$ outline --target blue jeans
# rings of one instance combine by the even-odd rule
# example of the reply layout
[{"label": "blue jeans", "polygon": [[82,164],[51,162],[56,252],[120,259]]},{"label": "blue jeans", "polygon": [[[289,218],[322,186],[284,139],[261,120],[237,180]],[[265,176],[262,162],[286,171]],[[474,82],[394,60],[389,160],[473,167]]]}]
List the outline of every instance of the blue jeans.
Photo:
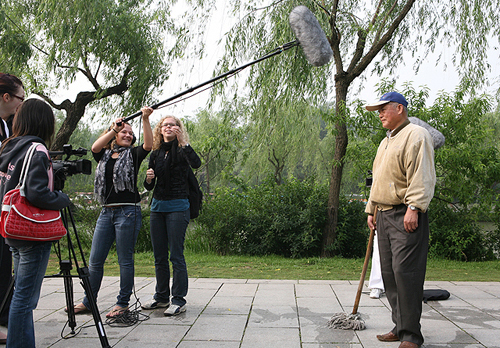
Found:
[{"label": "blue jeans", "polygon": [[32,245],[18,248],[11,247],[14,263],[15,288],[10,306],[8,328],[7,346],[10,348],[30,348],[35,347],[35,338],[33,318],[33,310],[36,308],[40,295],[41,288],[49,259],[52,242],[41,242]]},{"label": "blue jeans", "polygon": [[[151,212],[150,219],[151,237],[155,260],[156,286],[156,292],[154,296],[156,301],[167,303],[170,301],[170,295],[172,295],[172,304],[182,306],[186,304],[186,300],[183,298],[187,295],[188,287],[188,277],[186,264],[184,256],[184,243],[186,230],[189,222],[190,216],[189,210],[178,212]],[[170,262],[172,263],[173,275],[172,290],[170,288],[169,249],[170,251]]]},{"label": "blue jeans", "polygon": [[[116,248],[120,270],[120,290],[116,304],[122,307],[128,306],[134,283],[134,260],[133,255],[136,242],[142,222],[141,208],[137,206],[118,206],[116,207],[103,207],[95,227],[90,256],[89,260],[90,286],[96,300],[102,281],[104,272],[103,267],[112,244],[116,239]],[[90,309],[89,299],[85,295],[83,303],[86,307]]]}]

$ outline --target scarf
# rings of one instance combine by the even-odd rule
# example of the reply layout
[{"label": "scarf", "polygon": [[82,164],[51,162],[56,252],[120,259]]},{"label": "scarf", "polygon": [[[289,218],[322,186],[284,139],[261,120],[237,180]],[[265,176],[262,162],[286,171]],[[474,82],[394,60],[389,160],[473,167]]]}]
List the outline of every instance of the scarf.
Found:
[{"label": "scarf", "polygon": [[163,185],[165,189],[165,192],[168,192],[170,188],[170,180],[171,168],[178,163],[178,155],[177,151],[178,147],[178,142],[175,138],[172,142],[165,142],[161,143],[156,161],[155,167],[155,175],[158,180],[162,180]]},{"label": "scarf", "polygon": [[94,186],[94,193],[97,199],[100,204],[105,204],[107,196],[105,198],[106,188],[106,182],[105,173],[106,165],[113,153],[120,153],[113,168],[113,186],[116,192],[128,190],[134,192],[134,170],[132,154],[132,147],[122,147],[115,145],[114,150],[106,150],[103,156],[99,162],[96,170]]}]

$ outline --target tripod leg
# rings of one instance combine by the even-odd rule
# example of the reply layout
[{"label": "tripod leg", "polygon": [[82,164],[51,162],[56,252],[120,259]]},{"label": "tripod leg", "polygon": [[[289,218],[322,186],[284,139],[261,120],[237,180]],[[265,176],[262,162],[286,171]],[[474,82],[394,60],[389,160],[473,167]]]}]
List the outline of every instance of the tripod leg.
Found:
[{"label": "tripod leg", "polygon": [[72,265],[70,260],[60,260],[60,269],[64,278],[64,283],[66,299],[66,305],[68,317],[68,325],[71,329],[71,334],[75,334],[75,328],[77,324],[76,321],[74,307],[74,301],[73,282],[71,273]]},{"label": "tripod leg", "polygon": [[4,308],[11,297],[12,297],[14,288],[14,277],[12,277],[8,287],[5,295],[0,306],[0,313],[2,313],[4,309]]},{"label": "tripod leg", "polygon": [[89,301],[90,307],[94,320],[95,325],[101,342],[102,347],[110,347],[103,325],[97,305],[96,301],[92,292],[89,279],[90,274],[87,266],[82,268],[78,268],[79,275],[82,282],[81,283],[85,291],[87,297]]}]

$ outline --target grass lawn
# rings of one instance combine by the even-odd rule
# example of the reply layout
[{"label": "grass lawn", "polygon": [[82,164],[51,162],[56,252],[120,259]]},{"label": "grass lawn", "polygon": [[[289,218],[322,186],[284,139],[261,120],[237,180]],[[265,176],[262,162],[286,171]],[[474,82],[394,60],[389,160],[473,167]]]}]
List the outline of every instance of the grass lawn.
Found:
[{"label": "grass lawn", "polygon": [[[290,259],[277,256],[267,256],[263,257],[251,256],[221,256],[213,254],[207,254],[187,252],[185,253],[189,276],[193,278],[227,278],[250,279],[294,279],[359,280],[364,259],[322,258]],[[428,262],[426,279],[436,281],[500,281],[500,261],[474,262],[465,262],[431,259]],[[141,253],[135,255],[135,270],[136,276],[147,276],[154,277],[154,258],[152,253]],[[105,265],[105,276],[119,276],[119,268],[116,254],[112,250]],[[52,252],[47,274],[57,273],[59,269],[57,256]],[[368,271],[366,278],[370,277]],[[76,270],[71,272],[76,275]],[[86,258],[88,263],[88,254]]]}]

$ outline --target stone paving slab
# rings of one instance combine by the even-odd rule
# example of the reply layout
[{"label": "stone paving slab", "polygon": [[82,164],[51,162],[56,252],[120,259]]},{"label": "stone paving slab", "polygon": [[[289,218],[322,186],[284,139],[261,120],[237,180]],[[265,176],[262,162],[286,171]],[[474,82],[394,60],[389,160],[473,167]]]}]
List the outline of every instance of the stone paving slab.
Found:
[{"label": "stone paving slab", "polygon": [[[370,299],[366,286],[362,295],[358,312],[362,314],[367,328],[360,331],[329,329],[326,324],[332,315],[339,312],[351,313],[359,282],[354,281],[210,279],[190,279],[187,312],[175,317],[164,317],[162,309],[151,311],[141,311],[140,322],[130,327],[112,327],[105,324],[104,329],[110,347],[125,348],[169,347],[184,348],[320,348],[398,348],[399,342],[386,343],[377,341],[375,335],[389,331],[392,327],[389,306],[384,296],[378,300]],[[500,282],[446,282],[425,282],[425,288],[444,288],[452,294],[446,301],[430,301],[424,305],[421,323],[425,339],[424,348],[500,348]],[[45,278],[38,307],[34,312],[37,347],[69,348],[102,347],[93,318],[90,314],[76,316],[77,325],[75,337],[70,338],[70,329],[66,326],[67,316],[65,312],[65,291],[62,278]],[[104,323],[106,313],[113,307],[119,287],[119,277],[105,277],[97,304]],[[154,293],[155,278],[137,277],[135,283],[135,296],[142,302],[148,301]],[[74,302],[82,301],[83,291],[78,279],[74,279]]]}]

